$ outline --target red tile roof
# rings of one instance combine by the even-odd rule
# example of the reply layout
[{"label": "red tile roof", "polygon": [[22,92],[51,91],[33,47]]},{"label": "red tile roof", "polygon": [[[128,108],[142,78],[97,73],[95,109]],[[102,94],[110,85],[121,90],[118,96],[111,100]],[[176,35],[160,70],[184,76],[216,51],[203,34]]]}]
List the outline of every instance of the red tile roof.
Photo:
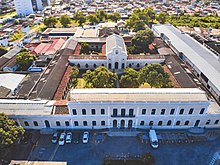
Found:
[{"label": "red tile roof", "polygon": [[60,83],[54,97],[54,100],[62,100],[62,97],[69,81],[70,72],[72,69],[73,68],[69,65],[66,70]]}]

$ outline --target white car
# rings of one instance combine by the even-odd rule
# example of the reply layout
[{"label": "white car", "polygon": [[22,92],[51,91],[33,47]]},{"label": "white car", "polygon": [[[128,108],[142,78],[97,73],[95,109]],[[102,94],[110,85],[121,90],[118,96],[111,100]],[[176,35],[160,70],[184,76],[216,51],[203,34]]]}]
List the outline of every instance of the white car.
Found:
[{"label": "white car", "polygon": [[89,132],[84,132],[83,135],[83,142],[84,144],[88,143],[89,139]]},{"label": "white car", "polygon": [[56,132],[53,134],[52,143],[56,144],[54,143],[57,143],[58,137],[58,132]]},{"label": "white car", "polygon": [[68,132],[66,138],[66,143],[71,143],[72,141],[72,133],[70,132]]},{"label": "white car", "polygon": [[66,133],[61,133],[59,140],[59,145],[64,145],[65,143],[65,141]]}]

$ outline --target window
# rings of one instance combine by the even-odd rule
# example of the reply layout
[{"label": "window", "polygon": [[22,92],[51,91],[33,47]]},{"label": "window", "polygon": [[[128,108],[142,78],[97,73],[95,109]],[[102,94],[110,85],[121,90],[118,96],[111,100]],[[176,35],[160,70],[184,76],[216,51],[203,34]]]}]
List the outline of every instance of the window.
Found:
[{"label": "window", "polygon": [[206,125],[209,125],[211,120],[207,120]]},{"label": "window", "polygon": [[29,123],[26,121],[24,121],[25,126],[29,126]]},{"label": "window", "polygon": [[74,125],[76,126],[80,126],[79,125],[78,121],[74,121]]},{"label": "window", "polygon": [[134,114],[133,113],[134,109],[129,109],[129,116],[133,116]]},{"label": "window", "polygon": [[76,109],[72,109],[72,111],[73,115],[77,115]]},{"label": "window", "polygon": [[117,49],[115,52],[115,54],[118,54],[119,53]]},{"label": "window", "polygon": [[170,119],[167,123],[167,126],[170,126],[171,125],[171,121]]},{"label": "window", "polygon": [[92,115],[95,115],[95,109],[91,109],[92,113]]},{"label": "window", "polygon": [[153,126],[153,121],[150,121],[149,124],[151,126]]},{"label": "window", "polygon": [[151,114],[151,115],[155,115],[156,111],[156,109],[152,109]]},{"label": "window", "polygon": [[125,116],[125,109],[121,109],[121,116]]},{"label": "window", "polygon": [[32,122],[34,123],[34,126],[38,126],[38,122],[36,121]]},{"label": "window", "polygon": [[82,109],[82,114],[85,115],[86,115],[86,109]]},{"label": "window", "polygon": [[146,109],[142,109],[142,115],[145,115],[146,113]]},{"label": "window", "polygon": [[117,109],[113,109],[113,116],[117,116]]},{"label": "window", "polygon": [[144,125],[144,121],[141,121],[140,124],[142,127]]},{"label": "window", "polygon": [[80,64],[77,64],[77,67],[80,68]]},{"label": "window", "polygon": [[186,123],[183,125],[189,125],[189,121],[188,120],[184,122]]},{"label": "window", "polygon": [[95,64],[92,66],[95,68],[98,66]]},{"label": "window", "polygon": [[158,124],[158,126],[162,126],[162,121],[159,121]]},{"label": "window", "polygon": [[189,114],[192,114],[194,109],[195,108],[192,108],[189,110]]},{"label": "window", "polygon": [[202,108],[200,112],[200,114],[203,114],[205,110],[205,108]]},{"label": "window", "polygon": [[105,109],[101,109],[101,114],[104,115],[105,113]]},{"label": "window", "polygon": [[65,121],[65,125],[68,126],[69,126],[69,121]]},{"label": "window", "polygon": [[216,124],[220,123],[219,122],[219,120],[217,120],[213,123]]},{"label": "window", "polygon": [[177,121],[176,124],[178,127],[180,125],[180,121]]},{"label": "window", "polygon": [[58,126],[62,126],[61,125],[59,121],[56,121],[56,125]]},{"label": "window", "polygon": [[105,121],[101,121],[101,125],[104,126],[105,126]]},{"label": "window", "polygon": [[87,121],[83,121],[83,125],[86,126],[87,126]]},{"label": "window", "polygon": [[165,113],[165,109],[162,109],[161,111],[161,115],[164,115]]},{"label": "window", "polygon": [[92,121],[92,126],[96,126],[96,121]]},{"label": "window", "polygon": [[173,115],[175,111],[174,107],[172,110],[171,108],[170,115]]},{"label": "window", "polygon": [[137,65],[137,68],[141,67],[140,66],[139,62]]},{"label": "window", "polygon": [[84,66],[87,68],[90,66],[87,64]]},{"label": "window", "polygon": [[184,113],[184,109],[180,109],[180,113],[178,114],[183,114]]}]

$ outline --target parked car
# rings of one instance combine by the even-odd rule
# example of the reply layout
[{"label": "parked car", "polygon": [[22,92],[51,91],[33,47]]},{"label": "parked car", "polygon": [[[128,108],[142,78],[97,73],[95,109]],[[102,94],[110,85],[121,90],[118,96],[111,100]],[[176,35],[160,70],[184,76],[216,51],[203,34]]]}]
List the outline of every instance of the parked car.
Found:
[{"label": "parked car", "polygon": [[53,134],[52,143],[56,144],[54,143],[57,143],[58,139],[58,132],[56,132]]},{"label": "parked car", "polygon": [[68,132],[66,138],[66,143],[71,143],[72,141],[72,133],[70,132]]},{"label": "parked car", "polygon": [[73,138],[73,143],[78,144],[79,142],[79,136],[78,135],[74,135]]},{"label": "parked car", "polygon": [[61,133],[59,140],[59,145],[64,145],[65,143],[65,141],[66,133]]},{"label": "parked car", "polygon": [[89,132],[84,132],[83,135],[83,142],[84,144],[88,143],[89,139]]}]

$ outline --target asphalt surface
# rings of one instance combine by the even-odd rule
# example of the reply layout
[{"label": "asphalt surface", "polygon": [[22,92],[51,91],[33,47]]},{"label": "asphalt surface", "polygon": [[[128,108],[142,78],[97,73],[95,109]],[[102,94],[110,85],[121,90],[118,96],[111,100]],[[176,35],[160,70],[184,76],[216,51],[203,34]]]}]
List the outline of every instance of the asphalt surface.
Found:
[{"label": "asphalt surface", "polygon": [[[97,143],[96,140],[96,135],[90,136],[89,144],[83,144],[81,140],[79,144],[65,144],[64,146],[60,146],[57,144],[52,144],[51,141],[52,135],[41,135],[39,139],[32,148],[28,143],[27,146],[23,145],[14,150],[11,156],[11,159],[26,159],[30,160],[53,161],[66,161],[70,165],[102,165],[105,158],[113,157],[123,159],[129,157],[140,157],[149,152],[152,153],[156,160],[156,165],[199,165],[207,165],[211,160],[215,152],[220,151],[220,141],[219,133],[212,132],[207,135],[212,136],[216,138],[205,138],[198,137],[193,141],[183,142],[187,139],[190,140],[186,134],[176,133],[172,132],[172,133],[167,132],[165,133],[160,133],[160,137],[163,140],[159,140],[159,149],[153,149],[150,145],[149,141],[144,142],[137,137],[112,137],[105,135],[103,142]],[[183,140],[179,142],[178,138]]]}]

